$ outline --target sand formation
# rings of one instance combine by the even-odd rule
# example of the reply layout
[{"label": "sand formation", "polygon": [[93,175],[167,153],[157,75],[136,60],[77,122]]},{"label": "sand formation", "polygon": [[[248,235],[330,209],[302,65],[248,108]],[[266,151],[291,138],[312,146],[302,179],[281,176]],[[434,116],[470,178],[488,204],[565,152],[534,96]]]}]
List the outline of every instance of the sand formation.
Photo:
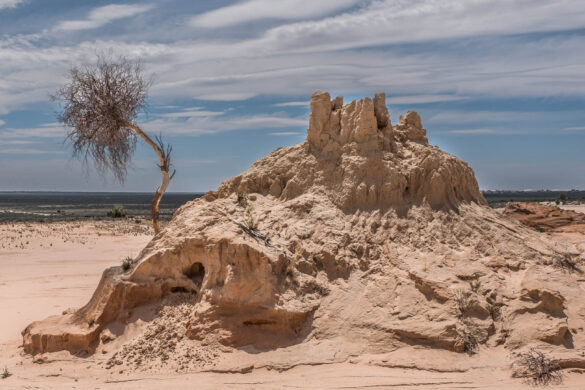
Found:
[{"label": "sand formation", "polygon": [[[561,259],[582,260],[577,248],[562,247],[535,231],[489,208],[480,192],[472,170],[461,160],[429,145],[419,115],[411,110],[392,126],[383,94],[344,104],[342,96],[331,100],[328,93],[318,92],[312,95],[308,134],[304,143],[276,150],[254,163],[248,171],[227,181],[216,190],[179,208],[170,224],[144,248],[129,271],[116,267],[106,270],[90,302],[82,308],[30,324],[23,332],[24,351],[33,354],[62,350],[91,353],[122,333],[142,306],[181,295],[180,321],[160,322],[166,311],[140,343],[148,344],[157,338],[172,339],[165,356],[182,351],[181,344],[220,346],[207,358],[221,361],[221,353],[242,351],[263,352],[252,357],[257,361],[278,351],[280,368],[310,359],[314,363],[345,360],[352,356],[387,353],[411,345],[452,352],[471,352],[501,345],[512,350],[534,344],[560,350],[583,348],[585,309],[576,270],[563,268]],[[135,360],[137,347],[122,356]]]},{"label": "sand formation", "polygon": [[503,213],[517,219],[524,224],[540,231],[553,232],[576,232],[585,233],[585,214],[569,210],[564,210],[554,206],[549,206],[538,203],[530,202],[509,202],[506,207]]}]

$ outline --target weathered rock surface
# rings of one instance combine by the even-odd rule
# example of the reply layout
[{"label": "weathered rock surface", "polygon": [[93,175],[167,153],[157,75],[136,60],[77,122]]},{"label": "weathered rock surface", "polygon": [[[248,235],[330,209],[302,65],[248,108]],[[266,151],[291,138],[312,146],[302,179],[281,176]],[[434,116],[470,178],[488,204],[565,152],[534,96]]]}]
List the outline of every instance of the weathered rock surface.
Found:
[{"label": "weathered rock surface", "polygon": [[[173,347],[188,340],[263,354],[247,357],[258,367],[263,357],[273,359],[272,367],[284,368],[296,364],[340,361],[362,354],[383,354],[410,345],[460,352],[473,352],[476,342],[483,348],[503,345],[514,348],[541,343],[554,348],[582,348],[585,311],[578,274],[559,266],[556,257],[570,255],[576,264],[582,260],[575,248],[562,247],[535,231],[487,207],[471,169],[465,163],[429,144],[418,113],[408,112],[392,127],[383,94],[344,104],[341,97],[332,100],[328,93],[318,92],[312,96],[307,140],[302,144],[278,149],[254,163],[248,171],[225,182],[216,190],[179,208],[170,224],[144,248],[127,274],[116,267],[106,271],[91,301],[78,311],[31,324],[23,333],[25,351],[32,354],[63,349],[90,352],[99,346],[101,330],[133,321],[133,313],[142,306],[179,293],[191,293],[193,305],[178,318],[149,331],[139,344],[147,344],[157,337],[174,338]],[[136,355],[140,345],[125,355]]]},{"label": "weathered rock surface", "polygon": [[585,214],[569,210],[564,210],[554,206],[549,206],[533,202],[509,202],[503,212],[506,215],[513,217],[529,227],[542,231],[555,232],[576,232],[585,233]]}]

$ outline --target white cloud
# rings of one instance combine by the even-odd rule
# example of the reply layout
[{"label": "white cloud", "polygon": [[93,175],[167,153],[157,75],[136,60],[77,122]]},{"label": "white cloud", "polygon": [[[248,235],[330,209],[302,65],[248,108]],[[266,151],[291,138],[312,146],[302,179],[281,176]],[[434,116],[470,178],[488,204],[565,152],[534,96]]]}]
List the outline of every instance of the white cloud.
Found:
[{"label": "white cloud", "polygon": [[296,118],[280,115],[267,115],[262,114],[258,115],[240,116],[227,117],[223,116],[193,117],[187,119],[174,117],[166,117],[149,121],[143,124],[142,128],[146,131],[153,133],[161,133],[164,135],[188,135],[195,136],[205,134],[212,134],[229,131],[257,129],[267,129],[290,128],[296,127],[305,128],[308,123],[307,118]]},{"label": "white cloud", "polygon": [[539,118],[544,118],[549,117],[554,113],[541,111],[536,112],[526,111],[528,112],[508,111],[468,111],[451,110],[432,115],[426,121],[435,124],[456,124],[465,123],[488,122],[515,122],[523,120],[535,120]]},{"label": "white cloud", "polygon": [[203,110],[200,108],[197,107],[189,109],[184,109],[180,111],[162,114],[160,116],[168,118],[184,118],[205,117],[216,116],[225,114],[225,111],[211,111]]},{"label": "white cloud", "polygon": [[466,97],[451,95],[413,95],[409,96],[395,96],[386,98],[386,103],[389,104],[403,105],[408,104],[414,105],[415,104],[425,104],[430,103],[443,102],[458,101],[466,99]]},{"label": "white cloud", "polygon": [[4,8],[13,8],[24,2],[26,0],[0,0],[0,10]]},{"label": "white cloud", "polygon": [[302,135],[305,133],[297,132],[269,132],[271,133],[267,133],[267,135],[274,136],[291,136],[298,135]]},{"label": "white cloud", "polygon": [[565,130],[572,131],[583,131],[585,130],[585,126],[578,126],[574,127],[569,127],[565,128]]},{"label": "white cloud", "polygon": [[585,10],[585,2],[578,0],[569,0],[553,2],[546,0],[451,0],[447,1],[427,0],[397,1],[396,0],[373,1],[367,6],[354,11],[319,20],[298,22],[274,28],[268,31],[265,37],[266,41],[280,41],[281,46],[294,50],[303,51],[342,49],[410,42],[435,41],[466,37],[565,30],[585,27],[585,19],[581,17]]},{"label": "white cloud", "polygon": [[359,2],[359,0],[280,0],[276,1],[272,0],[248,0],[207,12],[196,16],[191,19],[191,25],[204,28],[219,28],[264,19],[273,19],[292,20],[312,18],[326,15],[338,10],[345,9]]},{"label": "white cloud", "polygon": [[477,128],[475,129],[464,129],[452,130],[444,132],[445,133],[451,134],[466,135],[480,135],[491,134],[502,133],[502,131],[500,131],[488,128]]},{"label": "white cloud", "polygon": [[13,148],[1,149],[0,147],[0,153],[6,155],[10,154],[15,155],[13,154],[20,155],[29,155],[50,154],[63,154],[64,152],[63,151],[49,150],[38,149],[26,148]]},{"label": "white cloud", "polygon": [[46,124],[43,124],[38,127],[28,128],[4,128],[0,129],[0,135],[3,139],[10,138],[27,138],[31,137],[50,138],[58,137],[63,138],[66,136],[66,130],[62,126],[57,123],[50,123]]},{"label": "white cloud", "polygon": [[290,107],[303,106],[308,108],[310,105],[310,101],[290,101],[292,102],[287,102],[274,104],[274,106],[281,107]]},{"label": "white cloud", "polygon": [[0,141],[0,146],[17,145],[26,145],[35,144],[36,142],[26,140],[22,140],[18,139],[14,140],[15,139],[9,140],[3,139],[1,140]]},{"label": "white cloud", "polygon": [[[542,19],[562,20],[565,29],[585,25],[585,21],[573,15],[585,7],[585,3],[569,0],[545,4],[544,0],[524,1],[508,0],[505,7],[496,8],[501,15],[487,23],[483,14],[494,15],[486,0],[440,2],[428,0],[410,1],[377,1],[353,11],[315,21],[286,24],[249,39],[236,38],[184,40],[166,43],[150,43],[145,40],[99,40],[67,44],[34,35],[0,38],[0,115],[36,102],[47,102],[47,96],[61,84],[68,67],[93,60],[96,52],[109,49],[132,58],[143,57],[147,72],[157,74],[150,96],[171,102],[175,99],[194,99],[229,101],[243,100],[261,95],[308,96],[317,89],[348,95],[370,95],[376,91],[386,91],[389,104],[417,104],[475,97],[581,95],[585,93],[585,37],[564,35],[528,40],[521,37],[488,39],[443,50],[443,39],[495,33],[516,33],[553,30],[557,24]],[[374,45],[405,44],[426,39],[435,41],[433,45],[412,50],[379,49]],[[468,25],[467,30],[459,26],[455,36],[444,27],[456,22]],[[282,107],[309,104],[301,101],[275,104]],[[108,11],[93,13],[94,18],[104,21],[110,7]],[[504,24],[501,20],[517,19],[517,15],[524,15],[521,21]],[[503,0],[492,0],[498,6]],[[414,30],[413,25],[426,26]]]},{"label": "white cloud", "polygon": [[59,23],[55,28],[55,30],[62,30],[66,31],[92,29],[100,27],[112,21],[120,19],[134,16],[138,14],[143,13],[153,8],[153,5],[149,4],[145,5],[133,4],[135,5],[109,5],[93,9],[89,13],[87,18],[80,20],[70,20]]},{"label": "white cloud", "polygon": [[4,125],[5,123],[5,121],[1,120],[0,121],[0,127]]}]

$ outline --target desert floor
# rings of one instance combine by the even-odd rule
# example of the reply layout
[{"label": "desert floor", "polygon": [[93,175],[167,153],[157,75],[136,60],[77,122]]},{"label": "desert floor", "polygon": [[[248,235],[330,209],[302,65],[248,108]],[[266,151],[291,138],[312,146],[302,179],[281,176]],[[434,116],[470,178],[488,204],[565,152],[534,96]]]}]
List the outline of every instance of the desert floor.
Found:
[{"label": "desert floor", "polygon": [[[106,370],[103,366],[108,356],[77,357],[64,352],[49,354],[34,362],[32,357],[22,353],[20,332],[31,322],[73,307],[80,307],[88,301],[95,288],[104,269],[121,263],[125,256],[135,257],[150,239],[150,230],[143,224],[136,224],[132,221],[94,221],[60,223],[17,223],[0,225],[0,305],[2,317],[0,321],[0,372],[5,368],[13,375],[0,381],[0,389],[108,389],[112,388],[139,389],[161,388],[236,389],[257,388],[261,389],[292,388],[330,389],[387,388],[495,389],[504,388],[514,389],[532,388],[519,380],[510,377],[510,370],[502,368],[509,355],[505,350],[484,351],[473,357],[475,369],[464,372],[442,372],[367,365],[368,357],[360,357],[347,362],[316,366],[304,365],[282,372],[259,369],[245,374],[208,372],[181,374],[171,372],[160,374]],[[566,372],[564,384],[554,388],[585,389],[585,373]],[[585,238],[578,235],[554,235],[558,239],[585,242]],[[404,351],[418,355],[426,351]],[[456,358],[453,362],[454,369],[457,364]]]}]

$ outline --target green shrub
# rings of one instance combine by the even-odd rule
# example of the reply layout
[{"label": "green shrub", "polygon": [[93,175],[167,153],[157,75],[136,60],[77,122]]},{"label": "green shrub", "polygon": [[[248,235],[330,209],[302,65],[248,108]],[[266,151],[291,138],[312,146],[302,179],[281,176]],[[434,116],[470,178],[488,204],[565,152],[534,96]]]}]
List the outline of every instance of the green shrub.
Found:
[{"label": "green shrub", "polygon": [[114,205],[112,209],[108,211],[107,216],[113,218],[123,218],[127,216],[127,213],[123,205]]},{"label": "green shrub", "polygon": [[128,256],[123,261],[121,266],[124,271],[128,271],[131,267],[133,263],[133,259],[132,258]]},{"label": "green shrub", "polygon": [[237,197],[237,201],[238,205],[245,207],[247,204],[247,195],[245,192],[241,191],[237,191],[236,193]]},{"label": "green shrub", "polygon": [[1,375],[1,378],[4,379],[8,378],[8,377],[12,376],[12,373],[9,372],[7,368],[8,367],[5,367]]},{"label": "green shrub", "polygon": [[250,216],[248,220],[246,222],[246,226],[251,230],[256,230],[257,228],[257,222]]},{"label": "green shrub", "polygon": [[479,346],[478,340],[473,332],[466,332],[468,331],[464,332],[463,339],[464,351],[470,355],[474,354],[477,350]]}]

